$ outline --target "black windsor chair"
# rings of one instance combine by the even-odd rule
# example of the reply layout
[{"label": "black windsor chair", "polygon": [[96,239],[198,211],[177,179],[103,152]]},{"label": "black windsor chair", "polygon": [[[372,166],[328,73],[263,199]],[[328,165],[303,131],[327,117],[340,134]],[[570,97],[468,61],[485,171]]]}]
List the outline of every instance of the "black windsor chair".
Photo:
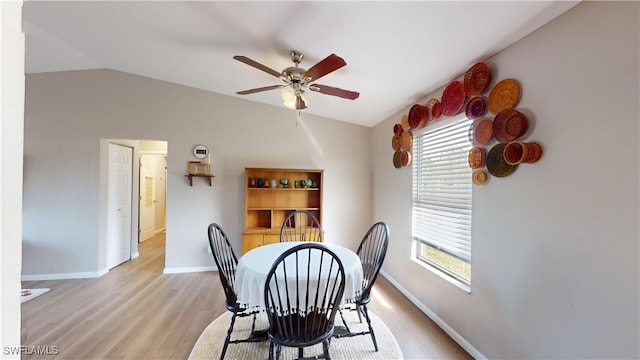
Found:
[{"label": "black windsor chair", "polygon": [[[211,223],[208,227],[208,233],[209,243],[218,271],[219,276],[225,295],[226,299],[225,303],[227,310],[231,312],[232,316],[223,347],[221,354],[220,359],[224,359],[229,344],[233,344],[245,342],[254,342],[266,340],[264,336],[262,338],[255,331],[256,315],[259,311],[251,311],[240,306],[237,301],[237,297],[234,288],[236,269],[238,261],[227,237],[222,228],[217,223]],[[253,322],[249,338],[231,340],[231,336],[236,318],[237,317],[245,317],[248,316],[253,316]]]},{"label": "black windsor chair", "polygon": [[304,210],[295,210],[289,213],[283,222],[280,232],[280,242],[298,241],[315,242],[322,242],[322,230],[319,220],[310,211]]},{"label": "black windsor chair", "polygon": [[335,338],[347,337],[370,334],[374,345],[375,351],[378,351],[378,347],[374,332],[368,312],[367,305],[371,299],[371,291],[377,277],[381,268],[387,251],[389,240],[389,227],[383,222],[377,222],[368,229],[356,252],[360,258],[363,268],[363,279],[362,288],[359,294],[354,301],[355,309],[351,308],[347,310],[357,310],[360,322],[362,322],[361,314],[363,314],[367,322],[369,330],[356,333],[352,333],[345,320],[341,308],[340,315],[347,331],[336,332]]},{"label": "black windsor chair", "polygon": [[278,257],[272,266],[266,278],[264,295],[269,326],[268,335],[270,341],[269,352],[269,360],[275,358],[279,360],[282,346],[298,348],[298,357],[303,358],[305,347],[323,343],[323,357],[330,360],[329,346],[333,334],[335,317],[343,295],[345,286],[345,272],[341,261],[333,252],[320,243],[305,243],[291,248]]}]

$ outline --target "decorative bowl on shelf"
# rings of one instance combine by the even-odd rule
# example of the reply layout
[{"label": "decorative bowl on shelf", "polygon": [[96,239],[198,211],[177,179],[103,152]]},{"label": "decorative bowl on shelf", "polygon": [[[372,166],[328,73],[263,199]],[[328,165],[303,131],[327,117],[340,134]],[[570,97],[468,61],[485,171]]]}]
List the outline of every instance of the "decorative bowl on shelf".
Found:
[{"label": "decorative bowl on shelf", "polygon": [[282,179],[281,178],[280,183],[282,186],[282,188],[284,188],[288,187],[289,180],[287,179]]}]

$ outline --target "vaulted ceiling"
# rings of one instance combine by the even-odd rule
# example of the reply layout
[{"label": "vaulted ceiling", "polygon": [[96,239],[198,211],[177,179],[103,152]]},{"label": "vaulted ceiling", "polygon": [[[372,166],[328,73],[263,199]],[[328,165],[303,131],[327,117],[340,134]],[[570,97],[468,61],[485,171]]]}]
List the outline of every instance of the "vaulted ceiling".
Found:
[{"label": "vaulted ceiling", "polygon": [[312,92],[309,106],[304,112],[366,126],[373,126],[463,74],[475,62],[484,60],[535,30],[575,5],[579,1],[419,1],[401,2],[285,1],[281,2],[209,1],[26,1],[23,8],[23,27],[26,34],[26,73],[107,68],[276,106],[283,106],[279,89],[238,96],[237,91],[282,84],[280,79],[234,59],[234,55],[243,55],[278,72],[292,65],[290,51],[295,50],[305,54],[300,66],[307,69],[332,53],[344,58],[347,65],[317,80],[321,84],[360,92],[359,99],[353,100]]}]

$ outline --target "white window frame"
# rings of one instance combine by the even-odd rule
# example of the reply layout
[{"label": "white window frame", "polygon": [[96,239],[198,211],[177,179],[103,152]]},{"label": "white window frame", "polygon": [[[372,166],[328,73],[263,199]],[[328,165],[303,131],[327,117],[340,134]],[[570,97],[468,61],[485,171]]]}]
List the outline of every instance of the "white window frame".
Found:
[{"label": "white window frame", "polygon": [[[468,164],[468,153],[472,146],[468,138],[468,131],[471,121],[463,115],[435,123],[414,134],[412,176],[413,189],[412,194],[412,215],[413,259],[435,273],[470,293],[471,278],[467,279],[421,255],[423,243],[470,264],[471,260],[471,217],[472,195],[472,170]],[[447,141],[448,147],[456,152],[454,159],[458,164],[451,166],[436,166],[437,162],[424,163],[428,155],[436,156],[437,150],[428,144],[437,144],[436,136],[443,136],[443,131],[457,129],[455,139]],[[437,174],[436,167],[444,172],[431,178],[423,176],[418,179],[418,172]],[[429,138],[435,138],[429,143],[423,142]],[[450,222],[455,218],[455,223]]]}]

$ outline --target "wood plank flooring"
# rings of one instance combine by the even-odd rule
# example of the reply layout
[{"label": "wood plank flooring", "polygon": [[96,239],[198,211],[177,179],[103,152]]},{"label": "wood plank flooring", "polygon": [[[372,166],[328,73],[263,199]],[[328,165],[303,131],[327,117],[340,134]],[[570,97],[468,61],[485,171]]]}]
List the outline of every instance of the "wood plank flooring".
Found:
[{"label": "wood plank flooring", "polygon": [[[22,355],[24,359],[186,359],[200,334],[210,322],[225,311],[223,294],[217,273],[211,272],[163,275],[164,263],[164,233],[139,244],[140,257],[120,265],[101,278],[23,282],[23,288],[51,288],[51,291],[22,305],[22,343],[26,350]],[[374,288],[375,293],[369,308],[384,321],[394,334],[406,359],[472,359],[466,352],[383,277],[379,277]]]}]

